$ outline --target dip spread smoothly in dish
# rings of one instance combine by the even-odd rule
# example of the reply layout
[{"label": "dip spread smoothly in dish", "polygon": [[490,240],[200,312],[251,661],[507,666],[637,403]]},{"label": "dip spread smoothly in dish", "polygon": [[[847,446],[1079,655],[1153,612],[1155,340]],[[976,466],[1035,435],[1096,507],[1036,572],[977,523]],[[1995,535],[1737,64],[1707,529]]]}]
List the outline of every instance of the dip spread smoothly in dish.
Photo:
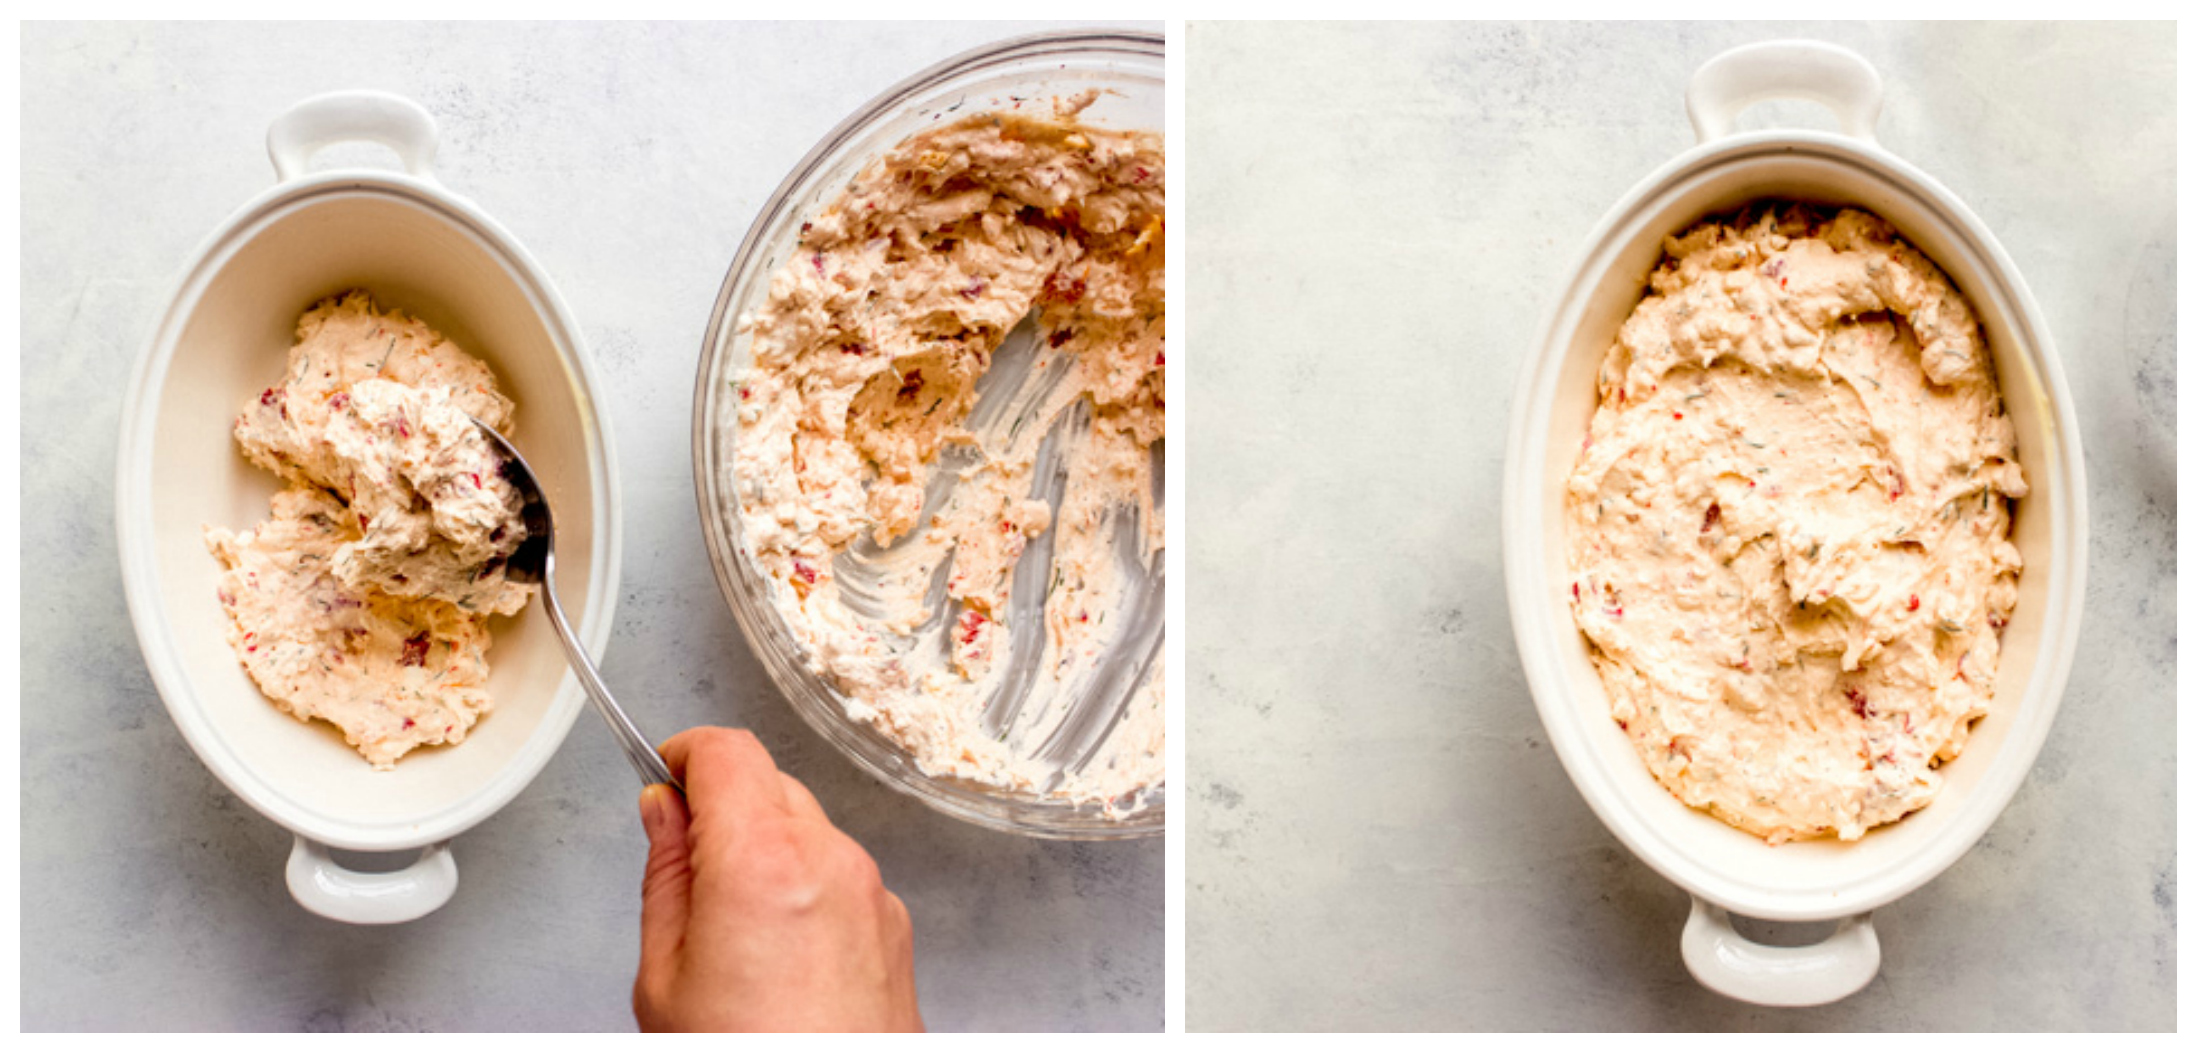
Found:
[{"label": "dip spread smoothly in dish", "polygon": [[1773,842],[1831,834],[1849,840],[1929,804],[1940,787],[1939,765],[1956,757],[1992,698],[2002,628],[2014,604],[2021,558],[2009,539],[2011,503],[2028,492],[1975,313],[1942,272],[1874,214],[1778,204],[1703,223],[1665,242],[1665,255],[1599,371],[1600,401],[1567,491],[1567,521],[1574,619],[1589,640],[1615,716],[1656,778],[1680,799]]},{"label": "dip spread smoothly in dish", "polygon": [[207,527],[206,544],[226,569],[218,595],[231,620],[227,639],[266,697],[301,721],[329,720],[374,767],[386,769],[417,746],[459,742],[492,705],[486,691],[489,616],[517,613],[535,589],[505,580],[504,562],[523,539],[519,496],[500,473],[501,461],[467,415],[502,430],[509,428],[513,404],[498,392],[489,369],[423,324],[398,312],[378,312],[364,292],[353,291],[317,304],[300,318],[284,378],[248,400],[233,429],[248,459],[281,477],[288,488],[272,497],[272,519],[242,533]]},{"label": "dip spread smoothly in dish", "polygon": [[1161,517],[1154,503],[1154,445],[1164,437],[1164,151],[1158,134],[1097,129],[1077,120],[1092,92],[1045,113],[983,113],[920,132],[874,162],[806,224],[763,303],[742,317],[753,363],[739,380],[734,480],[748,558],[772,581],[773,599],[812,667],[836,686],[850,714],[901,744],[927,773],[1128,809],[1164,778]]}]

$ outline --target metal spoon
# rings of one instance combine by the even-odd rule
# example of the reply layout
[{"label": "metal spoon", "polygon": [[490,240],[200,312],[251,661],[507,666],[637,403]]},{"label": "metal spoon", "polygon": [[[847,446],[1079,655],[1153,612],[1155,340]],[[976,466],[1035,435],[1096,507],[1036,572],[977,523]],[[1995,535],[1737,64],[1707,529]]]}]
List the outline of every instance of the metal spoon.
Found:
[{"label": "metal spoon", "polygon": [[491,426],[474,419],[475,424],[502,456],[502,476],[515,487],[522,499],[521,517],[527,536],[507,560],[506,578],[524,584],[539,583],[547,613],[574,672],[597,711],[603,717],[645,785],[668,784],[683,794],[683,786],[673,778],[661,755],[645,739],[610,694],[594,664],[580,644],[562,610],[555,589],[554,528],[550,508],[529,465],[507,439]]}]

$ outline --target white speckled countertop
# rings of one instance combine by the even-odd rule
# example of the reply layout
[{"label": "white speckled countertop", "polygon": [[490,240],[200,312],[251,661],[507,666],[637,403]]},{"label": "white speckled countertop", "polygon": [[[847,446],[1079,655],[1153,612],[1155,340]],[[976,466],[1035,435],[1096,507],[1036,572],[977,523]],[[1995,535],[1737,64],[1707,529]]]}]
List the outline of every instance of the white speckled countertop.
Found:
[{"label": "white speckled countertop", "polygon": [[[1192,26],[1187,31],[1188,532],[1188,1024],[1193,1028],[1672,1029],[2159,1029],[2176,1025],[2175,634],[2175,37],[2171,26],[1562,25]],[[1877,981],[1846,1003],[1796,1012],[1742,1006],[1695,985],[1677,952],[1688,897],[1631,855],[1590,812],[1548,747],[1518,664],[1503,589],[1498,513],[1510,398],[1550,298],[1599,216],[1640,178],[1693,143],[1681,96],[1692,69],[1731,45],[1781,36],[1814,36],[1853,47],[1879,67],[1888,89],[1879,140],[1958,193],[1997,234],[2044,308],[2077,403],[2091,482],[2091,573],[2077,665],[2055,728],[2026,784],[1984,840],[1933,883],[1876,913],[1885,962]],[[1774,112],[1830,128],[1827,115],[1783,105]]]},{"label": "white speckled countertop", "polygon": [[710,573],[693,499],[688,420],[703,327],[726,267],[757,208],[818,137],[877,91],[935,61],[1032,25],[55,25],[21,26],[22,495],[21,1022],[26,1030],[280,1030],[629,1029],[643,841],[632,771],[594,715],[583,713],[558,757],[512,805],[457,840],[463,879],[453,901],[424,922],[377,930],[322,921],[293,904],[281,879],[290,836],[230,795],[183,744],[141,664],[121,591],[114,531],[113,475],[123,387],[176,277],[201,238],[273,179],[263,146],[267,122],[302,97],[339,88],[385,88],[420,101],[441,125],[437,177],[507,226],[545,268],[583,328],[608,393],[626,508],[623,587],[603,675],[650,736],[697,723],[748,725],[872,854],[915,918],[918,986],[933,1029],[1150,1030],[1162,1026],[1162,847],[1158,840],[1106,845],[1047,843],[988,833],[943,817],[863,776],[794,717],[747,649]]}]

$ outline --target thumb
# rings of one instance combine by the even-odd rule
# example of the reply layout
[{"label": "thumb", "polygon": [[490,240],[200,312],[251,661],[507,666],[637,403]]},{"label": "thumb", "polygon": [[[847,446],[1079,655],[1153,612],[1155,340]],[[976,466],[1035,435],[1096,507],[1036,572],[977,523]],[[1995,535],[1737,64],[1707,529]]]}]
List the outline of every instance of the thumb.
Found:
[{"label": "thumb", "polygon": [[667,784],[655,784],[643,789],[639,803],[644,827],[650,844],[642,888],[640,968],[644,974],[657,970],[666,976],[674,970],[687,926],[692,875],[690,867],[689,818],[684,799]]}]

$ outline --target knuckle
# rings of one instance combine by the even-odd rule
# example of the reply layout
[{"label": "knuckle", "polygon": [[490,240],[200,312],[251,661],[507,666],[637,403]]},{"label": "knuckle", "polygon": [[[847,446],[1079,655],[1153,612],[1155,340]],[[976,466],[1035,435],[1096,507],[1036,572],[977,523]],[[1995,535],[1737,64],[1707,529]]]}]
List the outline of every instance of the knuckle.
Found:
[{"label": "knuckle", "polygon": [[740,849],[743,872],[759,886],[768,889],[791,889],[813,882],[816,866],[811,849],[795,831],[780,823],[758,823],[744,832]]},{"label": "knuckle", "polygon": [[760,744],[751,731],[712,725],[693,727],[674,737],[688,740],[700,751],[713,753],[740,750],[743,743]]},{"label": "knuckle", "polygon": [[872,856],[851,840],[847,838],[841,851],[842,860],[841,865],[857,887],[866,890],[883,890],[881,870]]},{"label": "knuckle", "polygon": [[895,894],[880,887],[883,899],[882,909],[889,927],[898,937],[904,938],[912,929],[912,919],[903,901]]},{"label": "knuckle", "polygon": [[760,740],[752,731],[742,728],[715,727],[711,729],[712,739],[723,748],[741,751],[759,751],[763,748]]},{"label": "knuckle", "polygon": [[761,768],[766,771],[776,771],[776,765],[756,734],[745,729],[715,728],[709,743],[710,751],[723,762],[737,769]]},{"label": "knuckle", "polygon": [[834,880],[843,884],[851,891],[871,892],[882,887],[881,872],[873,857],[857,842],[843,832],[835,829],[819,830],[818,844],[819,861]]}]

